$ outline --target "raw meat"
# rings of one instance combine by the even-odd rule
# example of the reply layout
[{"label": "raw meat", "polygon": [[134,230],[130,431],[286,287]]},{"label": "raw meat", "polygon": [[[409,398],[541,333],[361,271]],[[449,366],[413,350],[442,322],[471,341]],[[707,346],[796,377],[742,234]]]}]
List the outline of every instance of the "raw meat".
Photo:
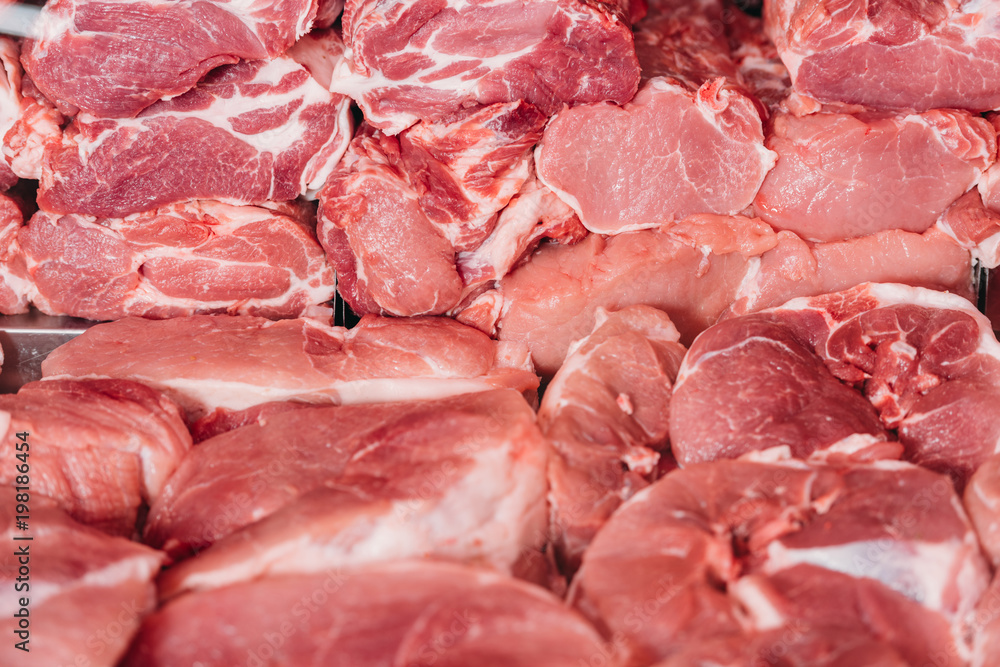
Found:
[{"label": "raw meat", "polygon": [[986,268],[994,268],[1000,265],[1000,211],[990,209],[985,207],[979,192],[972,190],[955,201],[941,216],[936,225],[942,232],[955,239],[957,243],[970,252],[972,257]]},{"label": "raw meat", "polygon": [[36,291],[27,269],[23,254],[17,239],[23,220],[21,208],[18,202],[11,197],[0,193],[0,313],[7,314],[27,313],[30,300],[34,297]]},{"label": "raw meat", "polygon": [[[993,211],[1000,212],[1000,164],[995,162],[984,174],[980,180],[978,186],[984,205]],[[987,115],[996,132],[1000,132],[1000,112]]]},{"label": "raw meat", "polygon": [[1000,347],[987,320],[964,298],[935,291],[892,284],[866,284],[838,293],[792,300],[783,306],[721,323],[703,334],[686,355],[672,395],[670,429],[673,452],[681,464],[736,456],[776,444],[788,445],[795,456],[807,456],[818,448],[854,456],[892,455],[895,443],[884,443],[885,429],[894,430],[908,460],[952,475],[961,487],[972,472],[1000,447],[1000,414],[994,408],[1000,398]]},{"label": "raw meat", "polygon": [[981,601],[974,618],[975,633],[974,638],[974,652],[971,667],[996,667],[997,656],[1000,655],[1000,577],[994,577],[993,582]]},{"label": "raw meat", "polygon": [[150,512],[144,540],[178,558],[199,554],[172,567],[160,580],[160,593],[168,597],[190,589],[214,588],[266,575],[315,572],[385,560],[428,556],[472,563],[523,576],[532,574],[543,559],[547,522],[545,503],[547,445],[535,425],[533,410],[516,391],[501,390],[432,401],[359,406],[323,407],[289,411],[200,443],[181,465]]},{"label": "raw meat", "polygon": [[552,444],[553,454],[549,464],[549,501],[553,547],[562,570],[573,572],[594,535],[617,507],[657,476],[663,454],[668,457],[669,394],[686,349],[678,343],[679,333],[664,313],[648,306],[633,306],[614,313],[597,310],[595,331],[574,345],[570,354],[547,388],[538,412],[539,427]]},{"label": "raw meat", "polygon": [[994,567],[1000,566],[1000,455],[995,455],[986,460],[976,471],[970,479],[963,496],[965,507],[976,530],[984,552],[991,561]]},{"label": "raw meat", "polygon": [[989,582],[989,569],[948,478],[900,461],[842,468],[783,462],[719,461],[676,470],[627,501],[599,533],[585,556],[570,598],[576,606],[623,643],[634,664],[649,664],[685,647],[736,636],[750,643],[761,633],[800,629],[841,631],[885,643],[915,666],[942,655],[941,665],[961,665],[968,656],[964,625]]},{"label": "raw meat", "polygon": [[359,103],[368,122],[389,134],[396,134],[419,120],[438,121],[466,107],[524,100],[550,115],[566,104],[611,101],[622,105],[634,96],[640,77],[629,20],[629,4],[622,0],[594,3],[575,0],[539,0],[528,3],[499,2],[487,4],[440,0],[411,0],[396,3],[385,0],[354,0],[346,4],[343,19],[344,40],[349,48],[346,60],[339,66],[331,90],[351,96]]},{"label": "raw meat", "polygon": [[116,377],[135,380],[164,391],[185,408],[191,422],[216,410],[235,411],[278,400],[326,404],[350,404],[432,399],[505,387],[533,393],[539,383],[521,346],[493,342],[481,332],[445,318],[415,318],[404,320],[368,316],[350,330],[307,319],[273,321],[251,316],[198,315],[155,321],[132,317],[92,327],[78,337],[53,351],[42,364],[43,375],[50,378],[83,377]]},{"label": "raw meat", "polygon": [[781,112],[774,117],[766,146],[778,154],[777,164],[764,180],[753,202],[756,214],[777,228],[794,231],[807,240],[828,241],[862,236],[889,229],[921,232],[930,227],[953,201],[976,185],[985,170],[994,162],[997,150],[996,133],[987,121],[962,111],[936,110],[899,116],[821,112],[801,117]]},{"label": "raw meat", "polygon": [[897,110],[914,109],[918,111],[948,107],[980,112],[1000,107],[1000,4],[995,0],[972,2],[939,2],[927,0],[887,0],[879,2],[864,0],[767,0],[764,9],[766,27],[790,73],[797,91],[823,102],[841,102]]},{"label": "raw meat", "polygon": [[234,3],[227,0],[183,0],[168,2],[151,0],[53,0],[45,4],[35,40],[28,40],[22,59],[26,69],[45,96],[59,101],[64,108],[76,107],[99,118],[131,118],[161,98],[173,98],[191,89],[207,72],[221,65],[278,56],[308,31],[317,9],[316,0],[252,0]]},{"label": "raw meat", "polygon": [[[334,569],[319,574],[270,577],[177,598],[147,618],[123,667],[169,667],[198,664],[214,667],[266,664],[350,666],[431,665],[438,667],[461,667],[469,665],[577,667],[604,652],[603,642],[591,626],[548,592],[508,577],[451,564],[403,561],[348,570]],[[226,633],[205,631],[213,627],[226,627]]]},{"label": "raw meat", "polygon": [[745,86],[760,103],[763,108],[773,112],[791,91],[791,80],[787,69],[782,62],[774,45],[766,35],[762,19],[747,14],[733,7],[727,7],[729,21],[725,25],[733,60],[737,67],[739,81]]},{"label": "raw meat", "polygon": [[25,384],[17,394],[0,396],[0,420],[5,425],[0,447],[0,483],[11,486],[16,478],[17,433],[30,432],[31,493],[51,497],[76,520],[114,534],[130,536],[134,531],[140,505],[153,501],[161,492],[167,480],[191,446],[191,439],[176,405],[158,392],[138,383],[125,380],[59,380]]},{"label": "raw meat", "polygon": [[[4,137],[20,116],[20,67],[18,59],[19,51],[17,41],[0,35],[0,148],[4,142]],[[15,184],[18,178],[0,153],[0,192],[6,190]]]},{"label": "raw meat", "polygon": [[[8,593],[0,602],[0,630],[6,638],[0,651],[0,662],[6,665],[88,665],[92,667],[114,667],[126,651],[145,614],[156,608],[156,590],[154,579],[160,570],[162,553],[119,537],[112,537],[74,522],[40,495],[31,493],[28,531],[18,530],[15,523],[15,488],[5,483],[1,494],[0,521],[5,548],[0,559],[0,582]],[[20,603],[22,597],[28,599],[28,628],[25,635],[18,636]],[[29,652],[24,653],[13,646],[24,639]],[[34,457],[34,437],[31,433],[29,461]],[[19,548],[28,551],[24,561],[18,553]]]},{"label": "raw meat", "polygon": [[775,154],[765,148],[760,115],[753,100],[735,86],[736,72],[723,31],[715,29],[721,23],[722,3],[709,0],[693,3],[674,1],[655,4],[649,16],[636,27],[636,44],[645,79],[636,97],[622,107],[605,104],[581,105],[560,111],[549,124],[535,154],[539,179],[577,212],[583,225],[593,232],[608,234],[658,227],[697,213],[736,214],[748,206],[774,162]]},{"label": "raw meat", "polygon": [[265,208],[232,205],[211,201],[192,201],[118,219],[95,219],[89,216],[36,213],[18,237],[31,277],[38,290],[33,302],[42,312],[102,320],[117,319],[130,315],[160,318],[212,312],[281,318],[302,316],[334,296],[335,276],[311,229],[295,220]]},{"label": "raw meat", "polygon": [[493,105],[446,122],[417,124],[394,138],[365,125],[352,142],[347,155],[321,192],[319,237],[338,270],[341,294],[356,312],[402,315],[442,314],[457,305],[465,290],[455,255],[476,249],[496,228],[499,211],[516,195],[530,175],[531,148],[540,136],[547,118],[531,105],[517,102]]},{"label": "raw meat", "polygon": [[46,145],[38,202],[43,211],[117,218],[190,199],[225,199],[232,203],[258,203],[271,200],[284,201],[317,191],[336,164],[350,140],[351,128],[348,99],[329,93],[301,64],[283,55],[273,60],[244,62],[215,69],[192,90],[178,97],[157,102],[134,118],[111,120],[81,112],[67,128],[61,141]]}]

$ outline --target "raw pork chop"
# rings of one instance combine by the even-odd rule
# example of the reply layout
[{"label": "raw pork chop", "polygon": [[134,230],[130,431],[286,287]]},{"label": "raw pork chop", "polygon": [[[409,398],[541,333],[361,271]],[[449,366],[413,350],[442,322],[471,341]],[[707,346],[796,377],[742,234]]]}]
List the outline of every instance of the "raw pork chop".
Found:
[{"label": "raw pork chop", "polygon": [[500,390],[438,400],[376,405],[314,407],[273,416],[264,423],[237,429],[199,444],[183,462],[150,512],[144,540],[178,559],[200,551],[196,557],[177,564],[160,581],[161,596],[171,596],[188,589],[214,588],[265,575],[320,571],[384,560],[428,556],[474,563],[522,576],[531,576],[544,560],[540,551],[546,541],[546,444],[536,426],[533,410],[516,391]]},{"label": "raw pork chop", "polygon": [[97,117],[130,118],[161,98],[173,98],[189,90],[211,69],[243,59],[250,60],[272,58],[282,53],[308,31],[317,9],[316,0],[252,0],[235,3],[227,0],[183,0],[168,2],[151,0],[53,0],[45,4],[36,37],[28,42],[22,59],[26,69],[44,95],[68,108],[74,106]]},{"label": "raw pork chop", "polygon": [[42,364],[45,377],[114,377],[132,379],[162,390],[182,404],[192,422],[215,410],[232,411],[280,400],[327,404],[350,404],[432,399],[508,386],[529,393],[539,386],[522,347],[494,342],[481,332],[445,318],[390,319],[368,316],[350,330],[307,319],[273,321],[251,316],[198,315],[155,321],[132,317],[94,327],[51,353]]},{"label": "raw pork chop", "polygon": [[628,3],[623,0],[595,3],[576,0],[533,0],[529,2],[462,3],[455,0],[354,0],[346,5],[343,19],[344,39],[349,49],[347,58],[338,68],[331,90],[348,95],[360,104],[369,123],[393,135],[420,120],[440,120],[470,106],[523,100],[538,107],[548,116],[564,105],[605,101],[624,104],[635,94],[640,75],[630,27]]},{"label": "raw pork chop", "polygon": [[215,69],[193,89],[181,96],[155,103],[134,118],[115,120],[98,118],[85,112],[76,117],[59,142],[47,144],[38,199],[40,208],[53,213],[74,213],[105,217],[120,217],[188,199],[225,199],[233,203],[258,203],[272,200],[284,201],[317,191],[346,149],[351,131],[348,99],[329,93],[301,64],[283,55],[273,60],[244,62]]},{"label": "raw pork chop", "polygon": [[768,0],[764,5],[767,30],[774,41],[798,91],[823,102],[843,102],[877,108],[925,110],[948,107],[980,112],[1000,107],[1000,4],[995,0],[941,2],[934,0],[887,0],[879,2],[867,0]]},{"label": "raw pork chop", "polygon": [[654,5],[649,16],[636,27],[636,42],[645,80],[636,97],[622,107],[606,104],[580,105],[559,112],[548,126],[535,154],[539,178],[577,212],[582,222],[590,231],[607,234],[656,227],[699,213],[735,214],[750,205],[766,173],[774,164],[775,154],[765,148],[760,116],[754,101],[734,85],[736,73],[721,26],[722,6],[718,1],[688,2],[673,0]]},{"label": "raw pork chop", "polygon": [[925,289],[889,284],[865,284],[840,293],[792,300],[784,306],[720,323],[705,333],[692,346],[679,373],[672,400],[670,429],[673,452],[681,464],[730,457],[778,444],[790,445],[795,456],[807,456],[814,450],[830,447],[853,433],[863,436],[844,441],[833,450],[863,455],[873,447],[874,455],[893,446],[877,441],[886,437],[881,428],[895,430],[908,460],[952,474],[960,485],[1000,446],[1000,413],[994,408],[1000,400],[1000,348],[987,319],[962,297]]},{"label": "raw pork chop", "polygon": [[[333,569],[318,574],[269,577],[220,589],[189,594],[172,601],[147,618],[122,667],[169,667],[198,664],[208,667],[227,667],[236,664],[328,665],[332,667],[432,665],[436,667],[496,666],[511,667],[579,667],[595,656],[604,657],[604,645],[589,624],[545,590],[504,576],[451,564],[416,561],[402,561],[347,570]],[[225,634],[213,630],[225,626]]]},{"label": "raw pork chop", "polygon": [[796,462],[721,461],[695,465],[672,472],[628,501],[601,530],[586,553],[570,598],[578,608],[620,639],[636,664],[647,664],[684,648],[736,635],[747,642],[773,630],[832,631],[868,637],[889,645],[912,665],[922,665],[932,656],[942,656],[941,665],[962,665],[969,652],[964,633],[967,618],[989,583],[989,569],[948,478],[906,463],[890,462],[843,468],[811,466]]},{"label": "raw pork chop", "polygon": [[774,117],[766,146],[778,153],[777,164],[764,180],[753,202],[756,214],[777,228],[791,230],[808,240],[827,241],[862,236],[891,228],[921,232],[930,227],[953,201],[976,185],[985,170],[994,162],[997,150],[995,129],[986,121],[963,111],[938,110],[897,116],[863,113],[855,114],[822,112],[801,117],[781,112]]},{"label": "raw pork chop", "polygon": [[89,216],[36,213],[18,237],[31,276],[38,290],[33,302],[42,312],[102,320],[117,319],[129,315],[161,318],[212,312],[252,315],[277,318],[301,316],[334,296],[335,276],[311,229],[291,218],[264,208],[230,205],[212,201],[195,201],[177,204],[122,219],[95,219]]},{"label": "raw pork chop", "polygon": [[531,148],[540,136],[547,118],[531,105],[517,102],[495,105],[440,123],[419,123],[394,138],[365,125],[352,142],[343,162],[338,166],[321,192],[319,238],[337,267],[341,293],[356,312],[402,315],[442,314],[457,305],[465,289],[455,255],[476,249],[496,228],[499,211],[516,195],[530,175]]},{"label": "raw pork chop", "polygon": [[160,494],[167,480],[191,446],[191,439],[176,405],[159,392],[135,382],[124,380],[59,380],[50,382],[33,382],[26,385],[15,395],[0,395],[0,417],[5,427],[0,446],[3,468],[0,472],[0,483],[11,486],[16,480],[17,433],[30,432],[31,493],[51,497],[77,521],[128,537],[134,532],[138,510],[143,503],[149,503]]},{"label": "raw pork chop", "polygon": [[571,353],[546,389],[538,414],[539,427],[552,444],[553,453],[549,466],[551,530],[556,556],[564,571],[571,572],[578,568],[581,557],[594,535],[618,506],[654,479],[668,446],[669,400],[673,382],[686,349],[678,342],[679,333],[664,313],[648,306],[633,306],[614,313],[598,310],[595,331],[574,345]]},{"label": "raw pork chop", "polygon": [[[117,537],[112,537],[75,522],[41,496],[32,491],[27,531],[17,530],[15,522],[15,488],[5,483],[1,494],[0,525],[5,546],[0,561],[0,581],[8,594],[0,600],[0,630],[5,638],[0,653],[0,663],[7,665],[88,665],[92,667],[114,667],[126,651],[145,614],[152,612],[156,605],[156,588],[153,581],[160,569],[162,554],[145,546]],[[21,596],[29,599],[27,636],[17,636]],[[27,638],[28,654],[15,649],[14,644]],[[27,550],[27,562],[19,561],[19,548]],[[29,535],[31,540],[18,540]],[[28,566],[19,574],[22,565]]]},{"label": "raw pork chop", "polygon": [[0,193],[0,313],[7,314],[25,313],[36,291],[28,271],[17,237],[23,221],[22,213],[19,203],[11,197]]}]

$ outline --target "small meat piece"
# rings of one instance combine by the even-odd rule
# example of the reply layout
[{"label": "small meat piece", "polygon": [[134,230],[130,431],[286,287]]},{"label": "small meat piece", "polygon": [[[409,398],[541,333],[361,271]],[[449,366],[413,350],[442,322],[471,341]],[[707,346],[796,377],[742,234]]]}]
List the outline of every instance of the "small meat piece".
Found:
[{"label": "small meat piece", "polygon": [[887,645],[913,666],[941,658],[941,665],[962,666],[969,652],[966,623],[989,582],[989,568],[948,478],[900,461],[848,467],[811,466],[798,462],[717,461],[673,471],[625,503],[597,535],[584,557],[571,597],[573,604],[621,641],[633,664],[649,664],[690,647],[735,637],[747,644],[795,628],[865,637]]},{"label": "small meat piece", "polygon": [[988,122],[963,111],[936,110],[899,116],[822,112],[801,117],[779,112],[773,119],[766,146],[778,154],[777,164],[764,180],[753,202],[756,214],[778,229],[792,230],[809,241],[829,241],[863,236],[891,228],[921,233],[932,225],[952,202],[975,185],[996,157],[996,132]]},{"label": "small meat piece", "polygon": [[258,315],[271,318],[299,317],[334,297],[335,276],[310,226],[265,208],[232,205],[211,201],[192,201],[118,219],[100,219],[79,215],[60,216],[39,211],[17,237],[37,292],[33,302],[42,312],[101,320],[117,319],[130,315],[159,318],[205,313]]},{"label": "small meat piece", "polygon": [[13,40],[0,35],[0,191],[12,185],[19,178],[36,180],[40,178],[43,151],[46,143],[53,140],[58,141],[62,134],[61,126],[64,121],[62,114],[35,88],[29,77],[24,76],[18,58],[20,46]]},{"label": "small meat piece", "polygon": [[556,556],[564,572],[570,574],[578,568],[581,557],[594,535],[619,505],[655,479],[662,454],[668,451],[669,402],[672,385],[685,352],[675,327],[663,312],[646,306],[633,306],[611,314],[599,309],[594,332],[573,345],[573,350],[546,389],[538,414],[539,426],[552,445],[553,455],[549,467],[551,529]]},{"label": "small meat piece", "polygon": [[[171,667],[198,664],[208,667],[226,667],[249,660],[294,665],[409,665],[432,664],[438,667],[477,665],[576,667],[607,651],[595,629],[545,590],[504,576],[457,565],[422,561],[402,561],[350,569],[334,569],[318,574],[268,577],[216,590],[188,594],[170,602],[146,620],[122,667]],[[224,634],[213,630],[218,627],[228,628]],[[609,665],[619,667],[613,657]]]},{"label": "small meat piece", "polygon": [[481,332],[445,318],[414,318],[405,320],[368,316],[352,329],[330,326],[311,319],[273,320],[249,316],[199,315],[155,321],[131,317],[94,327],[50,353],[41,366],[45,377],[115,377],[134,380],[162,390],[184,407],[191,422],[217,410],[236,411],[279,400],[324,404],[350,404],[432,399],[505,387],[532,393],[539,384],[521,347],[494,342]]},{"label": "small meat piece", "polygon": [[18,239],[18,234],[22,227],[23,220],[21,208],[18,201],[0,192],[0,313],[7,314],[27,313],[29,304],[36,294],[36,289],[31,279]]},{"label": "small meat piece", "polygon": [[[765,33],[763,20],[755,16],[751,16],[727,4],[728,20],[725,25],[733,60],[737,67],[739,81],[744,85],[769,113],[773,112],[791,91],[791,80],[787,69],[781,61],[776,48]],[[745,7],[746,3],[740,5]]]},{"label": "small meat piece", "polygon": [[[73,521],[64,513],[32,490],[27,530],[18,529],[15,522],[16,497],[13,484],[4,482],[0,510],[1,536],[7,546],[0,557],[0,583],[9,593],[0,604],[0,631],[7,637],[0,650],[0,662],[6,665],[64,665],[85,664],[95,667],[114,667],[125,653],[144,616],[156,608],[156,589],[154,580],[160,569],[162,554],[150,548],[119,537],[112,537]],[[23,609],[27,612],[28,628],[23,630],[16,615]],[[32,447],[29,460],[33,460],[35,432],[27,440]],[[27,654],[14,645],[24,640]],[[22,608],[19,604],[21,598],[28,598],[28,607]],[[28,583],[28,588],[14,588]],[[20,549],[27,557],[21,560]]]},{"label": "small meat piece", "polygon": [[[20,116],[20,66],[18,58],[19,50],[17,42],[11,38],[0,36],[0,149],[4,142],[4,137]],[[4,159],[0,151],[0,192],[5,191],[15,184],[18,178]]]},{"label": "small meat piece", "polygon": [[316,0],[253,0],[236,3],[225,0],[183,0],[165,3],[152,0],[54,0],[45,4],[35,39],[28,41],[22,58],[25,68],[43,94],[67,107],[78,108],[99,118],[130,118],[162,98],[173,98],[189,90],[212,69],[241,60],[274,59],[308,31],[317,11]]},{"label": "small meat piece", "polygon": [[386,0],[366,0],[347,3],[343,18],[343,34],[350,53],[335,75],[332,90],[350,96],[359,103],[368,122],[389,134],[396,134],[419,120],[439,121],[466,107],[524,100],[551,116],[563,105],[611,101],[622,105],[634,96],[640,77],[629,19],[629,5],[623,0],[595,3],[572,0],[540,0],[528,3],[465,4],[452,0],[409,0],[397,4]]},{"label": "small meat piece", "polygon": [[766,27],[790,73],[797,91],[825,103],[840,102],[893,110],[951,108],[980,112],[1000,108],[1000,4],[995,0],[976,2],[939,2],[927,0],[888,0],[877,2],[862,0],[768,0],[764,5]]},{"label": "small meat piece", "polygon": [[1000,266],[1000,211],[987,208],[984,204],[979,191],[971,190],[954,202],[942,215],[935,226],[953,239],[963,248],[967,249],[973,258],[983,266],[991,269]]},{"label": "small meat piece", "polygon": [[[978,186],[984,205],[988,208],[996,212],[1000,212],[1000,165],[995,161],[993,165],[988,169],[980,180]],[[987,114],[987,118],[993,126],[995,132],[1000,132],[1000,113]]]},{"label": "small meat piece", "polygon": [[237,429],[201,443],[182,464],[149,514],[144,541],[167,551],[174,559],[199,554],[172,567],[160,580],[161,595],[170,597],[188,589],[214,588],[265,575],[312,572],[400,558],[429,556],[483,565],[515,575],[532,576],[544,561],[541,552],[546,540],[546,444],[535,425],[533,410],[516,391],[500,390],[431,401],[294,410],[270,416],[264,423]]},{"label": "small meat piece", "polygon": [[129,536],[133,534],[140,506],[158,497],[167,481],[191,446],[191,439],[176,405],[159,392],[130,380],[65,380],[34,382],[24,385],[17,394],[0,396],[0,420],[5,425],[0,447],[0,483],[13,486],[17,473],[18,434],[29,433],[31,493],[48,496],[76,520],[117,535]]},{"label": "small meat piece", "polygon": [[193,89],[178,97],[157,102],[132,119],[101,119],[89,113],[80,113],[65,131],[61,141],[46,145],[38,201],[45,212],[117,218],[190,199],[224,199],[231,203],[255,203],[290,200],[316,192],[346,149],[352,131],[348,99],[328,92],[301,64],[283,55],[272,60],[247,61],[214,69]]}]

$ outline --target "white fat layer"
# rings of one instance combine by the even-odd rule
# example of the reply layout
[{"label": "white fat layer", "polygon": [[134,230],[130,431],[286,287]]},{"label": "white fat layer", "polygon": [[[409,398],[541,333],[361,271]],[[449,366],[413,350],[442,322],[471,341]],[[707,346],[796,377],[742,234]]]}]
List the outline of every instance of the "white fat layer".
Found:
[{"label": "white fat layer", "polygon": [[[20,106],[21,98],[20,93],[21,79],[18,61],[18,48],[14,41],[0,35],[0,146],[2,146],[4,137],[20,116]],[[4,20],[4,6],[0,4],[0,23]]]},{"label": "white fat layer", "polygon": [[748,615],[754,631],[761,632],[782,628],[788,620],[774,604],[768,595],[766,590],[762,590],[757,579],[752,577],[745,577],[729,584],[727,590],[730,596],[740,603]]}]

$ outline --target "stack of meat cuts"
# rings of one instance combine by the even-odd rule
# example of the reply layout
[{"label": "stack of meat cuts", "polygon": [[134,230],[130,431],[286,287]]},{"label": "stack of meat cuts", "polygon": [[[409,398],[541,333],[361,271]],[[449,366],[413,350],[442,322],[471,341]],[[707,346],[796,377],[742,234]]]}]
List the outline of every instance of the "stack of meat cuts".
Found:
[{"label": "stack of meat cuts", "polygon": [[[1000,0],[35,0],[0,3],[0,335],[8,379],[41,356],[41,374],[0,398],[1,665],[137,667],[495,667],[1000,667]],[[83,317],[91,325],[50,353],[28,347],[13,329],[21,314]]]}]

